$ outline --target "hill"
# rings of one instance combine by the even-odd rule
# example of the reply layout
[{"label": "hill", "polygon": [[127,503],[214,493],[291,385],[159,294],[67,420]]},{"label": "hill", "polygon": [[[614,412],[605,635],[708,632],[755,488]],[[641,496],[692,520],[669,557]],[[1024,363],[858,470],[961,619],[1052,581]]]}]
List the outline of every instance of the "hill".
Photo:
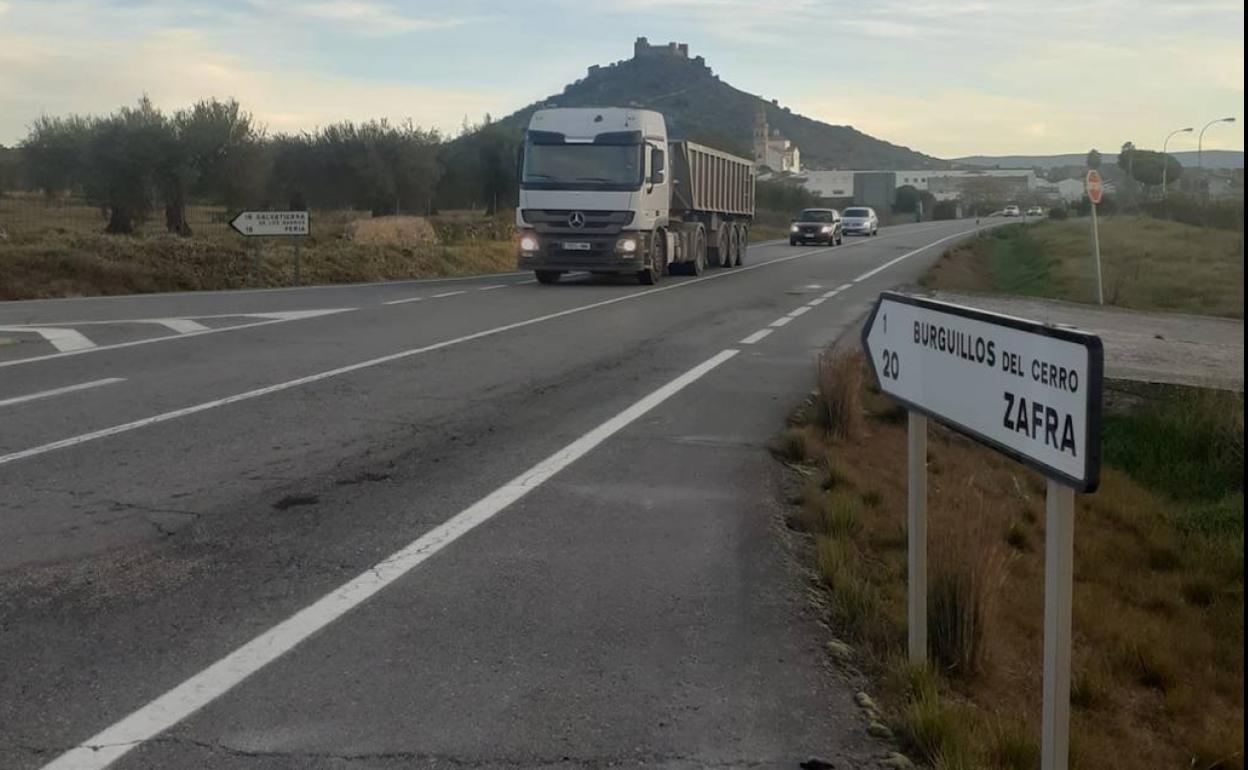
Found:
[{"label": "hill", "polygon": [[[1085,163],[1086,153],[1047,155],[971,156],[953,159],[956,163],[974,166],[1012,168],[1050,168],[1066,166],[1081,166]],[[1231,169],[1244,167],[1244,153],[1240,151],[1218,150],[1205,150],[1202,160],[1204,167],[1212,169]],[[1197,153],[1193,151],[1170,152],[1185,167],[1194,169],[1197,165]],[[1111,165],[1116,163],[1117,154],[1105,153],[1103,163]]]},{"label": "hill", "polygon": [[693,140],[750,157],[755,120],[760,109],[765,110],[769,125],[799,146],[803,166],[814,168],[856,168],[905,169],[938,167],[939,159],[871,137],[849,126],[830,125],[795,113],[786,108],[735,88],[719,79],[703,61],[663,47],[654,53],[591,69],[585,77],[572,83],[561,92],[504,118],[502,122],[522,129],[535,109],[546,107],[635,106],[664,112],[672,138]]}]

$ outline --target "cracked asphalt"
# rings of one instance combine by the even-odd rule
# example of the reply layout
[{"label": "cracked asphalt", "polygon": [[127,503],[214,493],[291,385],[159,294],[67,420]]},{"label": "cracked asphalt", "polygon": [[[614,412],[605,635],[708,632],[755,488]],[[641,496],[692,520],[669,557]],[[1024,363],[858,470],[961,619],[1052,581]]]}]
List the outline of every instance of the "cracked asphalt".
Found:
[{"label": "cracked asphalt", "polygon": [[[0,401],[106,377],[125,381],[0,408],[0,769],[34,770],[84,742],[383,560],[722,350],[738,352],[365,601],[189,715],[134,745],[115,768],[792,767],[814,755],[843,768],[875,767],[888,748],[868,736],[849,687],[826,661],[827,630],[806,597],[808,582],[784,533],[780,475],[765,446],[809,390],[815,353],[856,321],[880,291],[917,278],[942,248],[921,248],[974,228],[963,221],[900,226],[832,250],[755,244],[742,271],[710,271],[708,280],[671,277],[652,293],[626,281],[582,276],[550,288],[517,274],[460,281],[0,304],[0,323],[178,317],[185,313],[259,313],[336,308],[344,312],[253,328],[64,356],[24,345],[37,360],[0,367]],[[840,292],[777,327],[773,321],[839,287]],[[276,389],[270,387],[372,360],[370,364]],[[769,327],[772,333],[747,345],[742,339]],[[450,284],[463,294],[433,299]],[[384,304],[426,293],[426,301]]]}]

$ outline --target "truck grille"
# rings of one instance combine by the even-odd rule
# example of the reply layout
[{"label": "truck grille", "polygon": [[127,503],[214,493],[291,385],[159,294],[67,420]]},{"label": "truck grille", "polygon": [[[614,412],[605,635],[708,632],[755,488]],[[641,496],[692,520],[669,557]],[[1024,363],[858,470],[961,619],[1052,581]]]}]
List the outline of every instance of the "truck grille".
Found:
[{"label": "truck grille", "polygon": [[[579,233],[598,235],[615,235],[633,221],[634,214],[630,211],[561,210],[523,209],[521,213],[524,220],[533,226],[537,233],[573,235]],[[583,222],[580,227],[573,226],[574,214],[579,215]]]}]

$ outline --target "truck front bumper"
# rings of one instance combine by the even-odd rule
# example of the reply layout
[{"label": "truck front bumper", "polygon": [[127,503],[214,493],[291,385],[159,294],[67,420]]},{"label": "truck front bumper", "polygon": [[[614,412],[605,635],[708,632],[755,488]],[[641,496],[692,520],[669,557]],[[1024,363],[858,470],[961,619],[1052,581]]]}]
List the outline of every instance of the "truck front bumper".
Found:
[{"label": "truck front bumper", "polygon": [[[574,235],[556,234],[540,235],[531,231],[521,234],[517,259],[518,269],[540,271],[584,271],[600,273],[636,273],[644,268],[649,245],[646,234],[632,232],[606,236],[600,235]],[[630,242],[633,249],[627,251]]]}]

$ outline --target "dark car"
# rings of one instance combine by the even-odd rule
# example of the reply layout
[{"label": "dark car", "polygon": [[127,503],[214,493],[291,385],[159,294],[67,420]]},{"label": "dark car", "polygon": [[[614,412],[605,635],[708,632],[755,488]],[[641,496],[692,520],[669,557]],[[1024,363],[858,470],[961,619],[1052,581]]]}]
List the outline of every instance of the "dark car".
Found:
[{"label": "dark car", "polygon": [[794,246],[805,243],[823,243],[829,245],[839,245],[843,240],[842,218],[836,209],[804,209],[792,221],[790,229],[790,244]]}]

